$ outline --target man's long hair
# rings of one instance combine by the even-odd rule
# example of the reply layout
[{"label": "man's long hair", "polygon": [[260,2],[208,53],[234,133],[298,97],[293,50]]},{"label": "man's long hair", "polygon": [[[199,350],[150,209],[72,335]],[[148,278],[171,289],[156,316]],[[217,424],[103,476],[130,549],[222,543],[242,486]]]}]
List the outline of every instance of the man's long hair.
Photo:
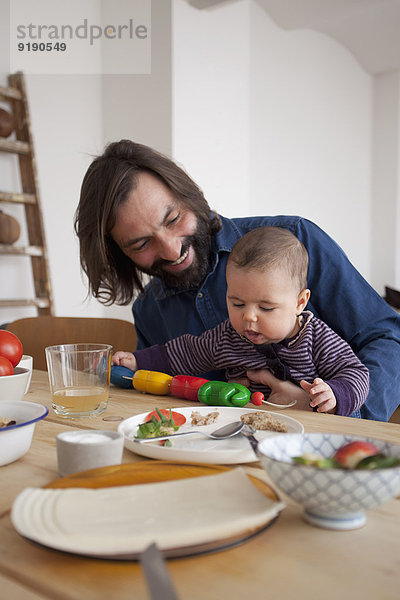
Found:
[{"label": "man's long hair", "polygon": [[186,172],[170,159],[149,147],[127,140],[122,140],[108,145],[103,154],[95,159],[88,168],[82,184],[79,204],[75,214],[74,227],[80,243],[80,258],[81,266],[89,280],[89,292],[101,302],[107,305],[115,303],[125,305],[130,303],[138,291],[143,291],[144,287],[143,273],[136,266],[121,250],[110,235],[116,221],[116,213],[119,206],[127,200],[131,192],[136,188],[138,176],[145,171],[156,177],[171,190],[178,203],[194,213],[198,220],[205,224],[210,237],[220,229],[221,225],[218,215],[211,218],[210,208],[200,189],[186,173]]}]

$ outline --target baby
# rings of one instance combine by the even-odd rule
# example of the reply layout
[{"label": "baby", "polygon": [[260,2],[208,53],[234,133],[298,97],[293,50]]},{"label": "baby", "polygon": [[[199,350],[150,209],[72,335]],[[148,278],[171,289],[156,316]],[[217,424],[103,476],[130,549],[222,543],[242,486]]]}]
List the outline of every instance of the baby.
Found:
[{"label": "baby", "polygon": [[[348,416],[365,402],[369,389],[369,372],[356,356],[349,345],[323,322],[305,309],[311,293],[307,286],[308,254],[302,243],[288,230],[275,227],[260,227],[245,234],[234,246],[228,260],[226,272],[228,320],[198,336],[186,334],[161,345],[132,352],[117,351],[112,358],[113,364],[125,366],[132,370],[147,369],[172,374],[198,375],[211,369],[225,369],[227,380],[238,380],[247,376],[247,369],[269,369],[276,377],[297,383],[309,394],[311,407],[320,412],[331,412],[341,415]],[[270,390],[265,386],[249,381],[251,391],[262,391],[267,396]]]}]

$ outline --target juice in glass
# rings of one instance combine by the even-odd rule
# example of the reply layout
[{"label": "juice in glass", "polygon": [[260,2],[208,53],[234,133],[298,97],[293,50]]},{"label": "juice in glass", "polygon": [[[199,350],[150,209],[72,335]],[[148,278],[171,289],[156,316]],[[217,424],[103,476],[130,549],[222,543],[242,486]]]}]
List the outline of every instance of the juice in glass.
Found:
[{"label": "juice in glass", "polygon": [[109,393],[112,347],[104,344],[82,344],[69,344],[54,346],[46,348],[46,356],[52,400],[52,406],[55,413],[67,417],[76,417],[91,416],[101,414],[106,409]]}]

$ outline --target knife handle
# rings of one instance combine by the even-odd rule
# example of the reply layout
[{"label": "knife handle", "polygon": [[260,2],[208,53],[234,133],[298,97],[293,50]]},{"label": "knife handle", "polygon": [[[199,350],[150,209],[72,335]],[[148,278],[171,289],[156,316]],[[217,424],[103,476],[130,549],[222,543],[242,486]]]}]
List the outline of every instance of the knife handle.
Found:
[{"label": "knife handle", "polygon": [[170,577],[163,555],[155,543],[151,543],[142,554],[140,558],[140,562],[145,574],[151,597],[152,600],[179,600]]}]

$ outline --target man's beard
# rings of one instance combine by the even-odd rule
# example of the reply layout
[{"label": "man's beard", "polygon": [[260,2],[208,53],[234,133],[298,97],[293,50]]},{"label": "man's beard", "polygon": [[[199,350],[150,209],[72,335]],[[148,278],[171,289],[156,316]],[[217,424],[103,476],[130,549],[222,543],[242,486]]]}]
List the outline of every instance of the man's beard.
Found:
[{"label": "man's beard", "polygon": [[181,256],[192,246],[194,253],[194,258],[192,264],[186,269],[177,273],[171,273],[164,268],[172,262],[161,259],[157,260],[150,268],[145,268],[141,267],[141,270],[149,275],[157,277],[165,284],[170,287],[182,288],[187,289],[198,286],[206,275],[208,268],[211,242],[209,230],[206,224],[202,221],[198,219],[196,231],[191,236],[187,236],[184,240],[181,251]]}]

